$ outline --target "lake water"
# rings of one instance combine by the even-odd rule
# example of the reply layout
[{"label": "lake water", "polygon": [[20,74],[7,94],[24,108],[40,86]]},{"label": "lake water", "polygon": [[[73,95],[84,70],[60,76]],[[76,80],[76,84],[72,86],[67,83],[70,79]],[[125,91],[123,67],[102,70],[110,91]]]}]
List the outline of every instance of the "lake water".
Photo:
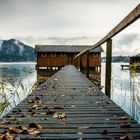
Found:
[{"label": "lake water", "polygon": [[[140,73],[137,73],[133,71],[127,70],[121,70],[121,64],[128,64],[126,63],[112,63],[112,83],[111,88],[112,86],[111,93],[111,99],[124,110],[131,116],[140,123]],[[104,85],[105,73],[105,63],[102,63],[102,70],[101,79],[102,85]]]},{"label": "lake water", "polygon": [[[5,110],[0,115],[1,116],[5,113],[7,112],[13,107],[26,97],[30,92],[35,82],[36,82],[37,76],[35,68],[35,63],[0,63],[0,93],[1,95],[2,94],[5,96],[3,97],[0,95],[0,100],[1,102],[0,104],[1,108],[5,108]],[[0,111],[1,113],[1,109]]]},{"label": "lake water", "polygon": [[[140,90],[139,92],[140,86],[140,73],[134,73],[129,71],[131,70],[121,70],[121,66],[119,66],[123,63],[112,63],[112,87],[111,92],[112,90],[111,99],[117,104],[131,116],[140,123]],[[12,98],[8,95],[6,96],[9,96],[11,102],[12,102],[16,101],[16,105],[28,95],[28,93],[36,81],[37,79],[37,73],[35,69],[35,63],[0,63],[0,81],[4,81],[9,87],[11,82],[18,87],[19,83],[20,82],[17,82],[22,80],[22,84],[23,84],[26,90],[21,90],[21,88],[19,85],[19,90],[20,96],[16,95],[11,96],[14,98]],[[102,63],[101,82],[101,83],[104,87],[105,69],[105,63]],[[9,107],[5,112],[9,110],[12,107]],[[14,106],[15,104],[11,105]]]}]

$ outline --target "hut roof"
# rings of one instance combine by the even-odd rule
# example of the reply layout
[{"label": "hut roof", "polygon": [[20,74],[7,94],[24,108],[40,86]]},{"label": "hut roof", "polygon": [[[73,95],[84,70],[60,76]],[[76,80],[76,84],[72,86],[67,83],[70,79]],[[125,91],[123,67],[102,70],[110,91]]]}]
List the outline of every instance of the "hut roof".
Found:
[{"label": "hut roof", "polygon": [[[35,45],[35,51],[38,52],[60,52],[75,53],[73,52],[78,53],[84,50],[85,49],[90,48],[93,46],[91,45]],[[101,46],[98,47],[94,49],[90,50],[90,52],[103,52],[103,50]]]}]

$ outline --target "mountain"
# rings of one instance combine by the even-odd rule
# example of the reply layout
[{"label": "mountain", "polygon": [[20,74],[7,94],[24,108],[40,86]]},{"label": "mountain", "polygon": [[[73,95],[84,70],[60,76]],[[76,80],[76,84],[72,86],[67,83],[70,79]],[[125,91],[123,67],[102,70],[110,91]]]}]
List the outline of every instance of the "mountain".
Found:
[{"label": "mountain", "polygon": [[0,40],[0,62],[21,62],[32,61],[36,61],[36,55],[34,50],[35,49],[30,46],[26,45],[23,43],[15,39],[11,39],[9,40]]}]

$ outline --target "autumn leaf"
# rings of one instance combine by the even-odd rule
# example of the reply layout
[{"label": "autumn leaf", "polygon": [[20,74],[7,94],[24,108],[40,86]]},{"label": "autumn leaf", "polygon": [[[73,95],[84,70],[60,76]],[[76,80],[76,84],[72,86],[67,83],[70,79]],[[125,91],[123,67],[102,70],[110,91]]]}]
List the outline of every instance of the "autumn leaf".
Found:
[{"label": "autumn leaf", "polygon": [[51,115],[55,113],[55,110],[51,110],[49,109],[46,111],[46,115]]},{"label": "autumn leaf", "polygon": [[20,134],[24,131],[20,129],[15,127],[14,129],[14,127],[10,127],[9,130],[10,131],[17,134]]},{"label": "autumn leaf", "polygon": [[61,119],[66,118],[66,113],[62,112],[59,112],[58,114],[58,118]]},{"label": "autumn leaf", "polygon": [[42,129],[42,126],[38,124],[34,123],[30,123],[29,126],[29,128]]},{"label": "autumn leaf", "polygon": [[40,106],[41,105],[34,104],[32,107],[32,109],[34,109],[38,110]]},{"label": "autumn leaf", "polygon": [[41,134],[39,133],[41,132],[36,130],[29,133],[30,134],[35,136]]},{"label": "autumn leaf", "polygon": [[10,124],[10,121],[4,120],[0,123],[3,124]]},{"label": "autumn leaf", "polygon": [[36,116],[37,116],[37,113],[34,111],[30,109],[30,110],[27,111],[31,114],[29,115]]},{"label": "autumn leaf", "polygon": [[129,123],[124,124],[120,125],[120,128],[127,128],[131,127],[131,124]]},{"label": "autumn leaf", "polygon": [[7,132],[7,134],[6,132],[2,140],[14,140],[16,139],[12,136]]},{"label": "autumn leaf", "polygon": [[120,140],[128,140],[130,138],[126,135],[122,136],[121,135]]},{"label": "autumn leaf", "polygon": [[56,107],[53,108],[55,109],[65,109],[65,108],[60,106],[56,106]]},{"label": "autumn leaf", "polygon": [[108,133],[109,132],[105,129],[103,130],[102,130],[101,134],[103,134],[103,135]]},{"label": "autumn leaf", "polygon": [[48,106],[47,105],[42,108],[44,109],[48,109]]},{"label": "autumn leaf", "polygon": [[79,129],[87,129],[91,127],[87,125],[79,127]]},{"label": "autumn leaf", "polygon": [[128,117],[127,116],[123,116],[119,118],[122,120],[128,120]]},{"label": "autumn leaf", "polygon": [[30,99],[26,102],[30,103],[34,103],[34,100],[32,99]]},{"label": "autumn leaf", "polygon": [[34,99],[36,100],[40,100],[40,98],[36,96]]}]

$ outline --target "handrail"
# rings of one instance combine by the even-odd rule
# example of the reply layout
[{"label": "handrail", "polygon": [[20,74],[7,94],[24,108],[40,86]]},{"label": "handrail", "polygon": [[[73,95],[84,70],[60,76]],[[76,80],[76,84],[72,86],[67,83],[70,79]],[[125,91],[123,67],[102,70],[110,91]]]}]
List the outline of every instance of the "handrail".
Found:
[{"label": "handrail", "polygon": [[92,46],[94,47],[88,48],[82,51],[73,58],[75,59],[87,51],[90,50],[94,49],[98,47],[104,43],[109,39],[113,37],[120,32],[130,25],[137,20],[140,16],[140,4],[138,4],[123,20],[118,24],[104,37],[96,43]]}]

